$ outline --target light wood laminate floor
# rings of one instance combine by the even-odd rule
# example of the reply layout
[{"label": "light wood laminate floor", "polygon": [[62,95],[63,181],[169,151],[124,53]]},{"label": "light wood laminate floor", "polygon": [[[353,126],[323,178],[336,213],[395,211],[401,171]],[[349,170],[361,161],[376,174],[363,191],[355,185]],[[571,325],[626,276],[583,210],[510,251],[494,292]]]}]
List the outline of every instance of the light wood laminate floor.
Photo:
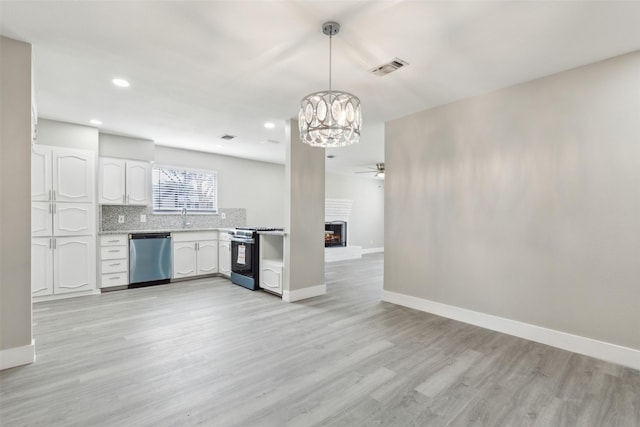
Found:
[{"label": "light wood laminate floor", "polygon": [[221,278],[208,279],[34,304],[34,314],[37,364],[5,370],[0,375],[0,425],[9,426],[369,426],[640,426],[640,372],[580,355],[380,301],[382,282],[382,254],[373,254],[360,260],[329,263],[326,270],[327,295],[296,303],[285,303],[270,294],[249,291]]}]

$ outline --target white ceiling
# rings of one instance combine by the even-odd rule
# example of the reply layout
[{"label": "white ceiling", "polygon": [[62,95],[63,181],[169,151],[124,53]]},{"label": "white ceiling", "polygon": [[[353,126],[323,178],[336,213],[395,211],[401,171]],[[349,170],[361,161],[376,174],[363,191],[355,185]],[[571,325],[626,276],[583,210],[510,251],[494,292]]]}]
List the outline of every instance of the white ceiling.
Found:
[{"label": "white ceiling", "polygon": [[[284,121],[297,116],[299,101],[304,95],[327,88],[329,40],[321,31],[323,21],[338,20],[343,29],[333,40],[333,88],[354,93],[361,98],[364,120],[361,142],[355,146],[327,151],[337,157],[326,162],[328,170],[363,170],[384,160],[384,121],[432,107],[640,49],[640,2],[636,1],[277,1],[0,1],[1,34],[34,44],[38,110],[41,117],[88,125],[90,119],[100,118],[102,131],[156,140],[158,144],[284,163]],[[398,56],[411,65],[381,78],[367,71]],[[130,80],[131,88],[114,88],[110,80],[116,76]],[[238,136],[227,143],[218,138],[226,133]],[[273,130],[263,128],[265,120],[277,123]]]}]

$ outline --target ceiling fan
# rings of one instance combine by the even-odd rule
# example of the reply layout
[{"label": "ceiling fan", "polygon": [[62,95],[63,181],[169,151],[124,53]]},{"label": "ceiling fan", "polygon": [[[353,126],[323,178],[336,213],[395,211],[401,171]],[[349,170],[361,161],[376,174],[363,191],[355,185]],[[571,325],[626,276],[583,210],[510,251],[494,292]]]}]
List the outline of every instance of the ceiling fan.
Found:
[{"label": "ceiling fan", "polygon": [[371,167],[367,168],[371,170],[367,171],[359,171],[355,173],[372,173],[376,174],[373,176],[377,177],[384,178],[385,174],[385,167],[384,163],[376,163],[376,167],[374,168]]}]

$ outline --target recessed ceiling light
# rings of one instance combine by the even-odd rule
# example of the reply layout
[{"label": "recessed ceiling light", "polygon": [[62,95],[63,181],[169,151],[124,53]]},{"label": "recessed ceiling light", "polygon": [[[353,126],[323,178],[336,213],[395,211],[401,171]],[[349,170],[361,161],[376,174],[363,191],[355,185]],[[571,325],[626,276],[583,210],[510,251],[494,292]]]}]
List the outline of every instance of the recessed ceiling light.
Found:
[{"label": "recessed ceiling light", "polygon": [[116,78],[112,79],[112,81],[113,84],[119,87],[129,87],[130,85],[130,84],[127,80],[120,78]]},{"label": "recessed ceiling light", "polygon": [[275,124],[271,122],[266,122],[265,124],[264,122],[264,127],[268,129],[272,129],[275,128]]},{"label": "recessed ceiling light", "polygon": [[94,125],[98,125],[98,126],[103,124],[103,122],[99,120],[95,119],[92,119],[91,121],[90,119],[90,123]]}]

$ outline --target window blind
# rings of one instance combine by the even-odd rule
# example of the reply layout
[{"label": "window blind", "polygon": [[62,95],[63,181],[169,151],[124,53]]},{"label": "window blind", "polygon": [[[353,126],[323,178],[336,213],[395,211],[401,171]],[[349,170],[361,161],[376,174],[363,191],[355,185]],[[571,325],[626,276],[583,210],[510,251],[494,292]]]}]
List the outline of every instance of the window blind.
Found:
[{"label": "window blind", "polygon": [[171,212],[180,211],[184,208],[191,212],[217,213],[217,173],[213,171],[195,170],[161,166],[153,166],[152,171],[152,184],[153,206],[154,212]]}]

